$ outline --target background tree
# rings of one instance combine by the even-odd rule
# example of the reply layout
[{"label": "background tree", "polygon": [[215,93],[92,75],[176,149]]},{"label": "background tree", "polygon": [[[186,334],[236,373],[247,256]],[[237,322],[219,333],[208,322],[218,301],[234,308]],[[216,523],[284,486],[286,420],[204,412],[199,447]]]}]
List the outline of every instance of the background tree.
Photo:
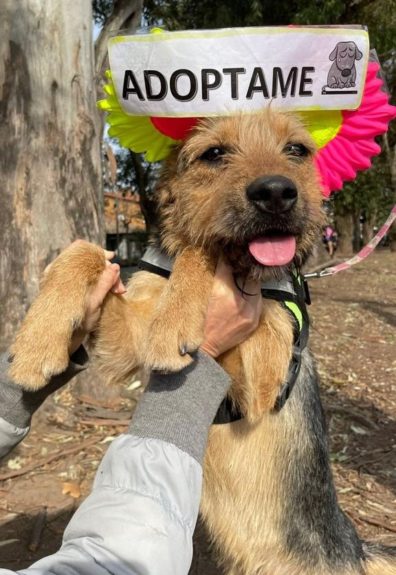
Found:
[{"label": "background tree", "polygon": [[0,337],[2,348],[6,347],[38,288],[38,278],[43,269],[63,247],[79,236],[98,242],[102,239],[100,208],[101,203],[100,136],[95,127],[95,93],[92,81],[93,49],[91,37],[91,6],[89,0],[80,2],[78,10],[61,0],[44,3],[37,0],[26,0],[23,4],[9,0],[3,0],[0,6],[2,33],[0,40],[0,82],[2,97],[0,105],[0,137],[3,144],[0,160],[0,186],[2,198],[2,209],[0,213],[1,270],[0,285]]},{"label": "background tree", "polygon": [[3,350],[8,346],[31,301],[37,292],[39,277],[44,268],[65,246],[78,237],[101,243],[104,238],[102,226],[102,196],[100,143],[102,135],[102,120],[96,108],[95,73],[99,74],[103,66],[103,44],[115,27],[137,22],[142,1],[117,0],[112,5],[97,44],[97,66],[95,70],[92,36],[92,11],[91,0],[81,0],[78,5],[60,0],[26,0],[22,3],[11,0],[3,0],[0,4],[0,19],[2,27],[0,42],[0,137],[3,144],[0,160],[0,184],[2,207],[0,214],[0,312],[2,320],[0,327],[0,345]]}]

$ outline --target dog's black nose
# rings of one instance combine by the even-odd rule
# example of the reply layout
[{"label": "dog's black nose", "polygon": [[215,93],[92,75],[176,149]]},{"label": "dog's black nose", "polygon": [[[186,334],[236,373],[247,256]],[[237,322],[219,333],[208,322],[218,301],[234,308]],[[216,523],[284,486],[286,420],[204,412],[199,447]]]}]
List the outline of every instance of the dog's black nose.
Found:
[{"label": "dog's black nose", "polygon": [[246,191],[248,199],[252,202],[262,211],[276,214],[285,212],[291,209],[297,200],[297,189],[293,181],[286,177],[279,175],[267,176],[260,177],[255,180],[248,186]]}]

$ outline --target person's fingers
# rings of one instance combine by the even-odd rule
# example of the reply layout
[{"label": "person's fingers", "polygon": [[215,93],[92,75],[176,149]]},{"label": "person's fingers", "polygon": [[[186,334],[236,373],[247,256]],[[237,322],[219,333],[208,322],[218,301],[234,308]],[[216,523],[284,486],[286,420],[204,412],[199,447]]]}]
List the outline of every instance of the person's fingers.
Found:
[{"label": "person's fingers", "polygon": [[233,272],[232,268],[225,260],[221,254],[216,267],[215,278],[221,281],[228,286],[232,287],[233,283]]},{"label": "person's fingers", "polygon": [[[235,283],[234,275],[232,267],[226,262],[222,255],[220,255],[217,265],[216,270],[216,277],[224,282],[228,286],[232,288],[232,290],[238,289]],[[261,285],[260,280],[255,280],[251,278],[243,279],[243,285],[238,286],[249,294],[253,294],[257,295],[260,293]]]},{"label": "person's fingers", "polygon": [[99,278],[98,282],[93,290],[91,297],[91,301],[93,301],[95,306],[100,306],[107,294],[120,280],[120,268],[118,264],[111,264],[110,262],[106,262],[106,267]]},{"label": "person's fingers", "polygon": [[127,290],[120,277],[119,276],[112,288],[111,291],[113,293],[120,295],[124,294]]},{"label": "person's fingers", "polygon": [[243,286],[243,291],[247,293],[248,294],[261,295],[261,282],[257,280],[254,280],[250,278],[247,278],[244,282],[242,288]]},{"label": "person's fingers", "polygon": [[115,256],[115,252],[104,249],[104,253],[106,260],[110,260]]}]

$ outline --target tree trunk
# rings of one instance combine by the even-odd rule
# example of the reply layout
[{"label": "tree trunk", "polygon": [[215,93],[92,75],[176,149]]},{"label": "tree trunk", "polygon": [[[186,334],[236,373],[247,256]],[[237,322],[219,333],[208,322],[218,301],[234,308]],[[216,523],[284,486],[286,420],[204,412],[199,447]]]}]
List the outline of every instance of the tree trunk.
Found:
[{"label": "tree trunk", "polygon": [[[107,47],[109,38],[113,34],[122,29],[132,33],[136,30],[140,23],[143,6],[143,0],[113,0],[113,10],[111,14],[104,24],[98,37],[95,43],[95,58],[96,78],[99,85],[102,83],[102,75],[108,59]],[[99,97],[103,97],[102,93]]]},{"label": "tree trunk", "polygon": [[376,217],[377,217],[376,213],[370,213],[368,214],[367,214],[364,222],[363,223],[362,233],[363,237],[363,245],[365,245],[372,239],[373,235],[374,225],[376,221]]},{"label": "tree trunk", "polygon": [[362,245],[361,232],[360,211],[356,213],[352,214],[353,222],[353,239],[352,243],[353,247],[353,252],[357,252],[361,249]]},{"label": "tree trunk", "polygon": [[[396,202],[396,145],[394,145],[392,149],[389,143],[388,135],[389,134],[385,133],[382,138],[386,155],[388,160],[391,176],[391,180],[393,191],[394,204]],[[396,225],[394,224],[389,231],[388,236],[389,240],[389,244],[391,252],[396,252]]]},{"label": "tree trunk", "polygon": [[353,217],[351,213],[346,213],[344,214],[337,214],[335,217],[335,226],[338,236],[338,242],[337,255],[341,256],[353,254]]},{"label": "tree trunk", "polygon": [[100,154],[100,134],[95,99],[91,0],[82,0],[77,4],[60,0],[26,0],[22,3],[11,0],[2,0],[0,7],[2,30],[0,42],[0,137],[3,144],[0,160],[0,188],[2,208],[0,212],[0,315],[0,349],[7,347],[38,288],[39,277],[44,268],[65,246],[77,237],[102,242],[101,207],[102,200]]},{"label": "tree trunk", "polygon": [[142,156],[132,151],[130,151],[133,166],[136,176],[136,182],[138,190],[140,207],[145,221],[147,235],[149,239],[154,239],[158,234],[158,229],[156,211],[156,202],[152,194],[148,193],[149,183],[149,177],[151,166],[149,165],[145,167],[142,160]]}]

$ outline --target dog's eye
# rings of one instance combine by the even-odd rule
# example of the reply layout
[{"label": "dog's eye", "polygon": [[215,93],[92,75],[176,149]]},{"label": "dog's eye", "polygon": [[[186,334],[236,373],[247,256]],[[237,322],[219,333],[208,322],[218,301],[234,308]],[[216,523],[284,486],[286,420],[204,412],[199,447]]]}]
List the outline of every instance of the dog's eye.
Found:
[{"label": "dog's eye", "polygon": [[303,144],[295,143],[288,143],[283,150],[285,154],[292,157],[301,158],[305,157],[309,155],[309,151]]},{"label": "dog's eye", "polygon": [[198,158],[202,160],[209,162],[217,162],[221,160],[225,154],[226,153],[225,149],[224,149],[220,147],[212,147],[208,149]]}]

